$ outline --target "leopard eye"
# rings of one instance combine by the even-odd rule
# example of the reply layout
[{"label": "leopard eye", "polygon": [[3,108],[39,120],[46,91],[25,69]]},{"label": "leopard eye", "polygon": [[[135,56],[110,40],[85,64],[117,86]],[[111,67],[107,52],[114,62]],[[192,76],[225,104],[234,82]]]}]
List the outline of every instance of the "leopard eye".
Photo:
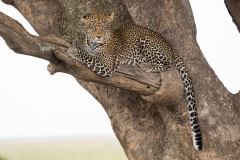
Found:
[{"label": "leopard eye", "polygon": [[85,23],[86,25],[89,21],[89,19],[87,15],[83,15],[82,17],[81,15],[81,21]]}]

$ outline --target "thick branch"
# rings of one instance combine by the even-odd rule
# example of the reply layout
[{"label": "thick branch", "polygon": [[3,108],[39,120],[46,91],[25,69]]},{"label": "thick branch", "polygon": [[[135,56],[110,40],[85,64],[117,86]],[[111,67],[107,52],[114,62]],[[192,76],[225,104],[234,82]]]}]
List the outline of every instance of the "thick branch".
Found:
[{"label": "thick branch", "polygon": [[[153,74],[151,73],[147,74],[135,67],[122,67],[128,69],[122,69],[117,72],[114,72],[111,78],[98,76],[88,68],[81,63],[67,56],[64,49],[63,48],[59,48],[54,51],[56,52],[55,53],[56,57],[62,60],[69,66],[69,70],[62,70],[62,72],[65,72],[70,74],[79,79],[86,81],[94,82],[98,83],[105,84],[121,88],[134,91],[141,94],[146,95],[153,94],[159,88],[159,84],[160,78],[158,74]],[[59,64],[51,64],[55,70],[60,70],[59,68]]]},{"label": "thick branch", "polygon": [[[58,72],[64,72],[72,75],[77,78],[82,79],[86,81],[95,82],[109,85],[129,90],[134,91],[143,95],[149,95],[153,93],[158,90],[159,86],[160,78],[159,74],[146,73],[135,67],[123,67],[119,70],[113,74],[112,78],[107,78],[99,76],[94,73],[89,69],[82,64],[74,60],[66,55],[64,50],[70,47],[70,44],[65,41],[54,36],[43,37],[39,36],[34,36],[28,33],[23,27],[23,26],[16,21],[0,12],[0,34],[8,45],[12,50],[18,53],[32,56],[44,59],[50,61],[51,64],[47,67],[51,74]],[[55,54],[53,52],[56,47]]]},{"label": "thick branch", "polygon": [[225,0],[225,3],[229,13],[232,17],[233,21],[237,27],[239,32],[240,32],[240,15],[239,17],[240,13],[240,1],[238,0]]}]

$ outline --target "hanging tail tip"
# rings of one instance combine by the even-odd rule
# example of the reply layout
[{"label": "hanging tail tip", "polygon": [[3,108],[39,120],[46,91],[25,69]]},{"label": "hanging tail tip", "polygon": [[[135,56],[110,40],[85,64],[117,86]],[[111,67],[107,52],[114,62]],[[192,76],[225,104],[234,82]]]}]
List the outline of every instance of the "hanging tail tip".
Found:
[{"label": "hanging tail tip", "polygon": [[202,138],[200,134],[200,137],[195,137],[194,135],[193,140],[194,148],[197,150],[202,150]]}]

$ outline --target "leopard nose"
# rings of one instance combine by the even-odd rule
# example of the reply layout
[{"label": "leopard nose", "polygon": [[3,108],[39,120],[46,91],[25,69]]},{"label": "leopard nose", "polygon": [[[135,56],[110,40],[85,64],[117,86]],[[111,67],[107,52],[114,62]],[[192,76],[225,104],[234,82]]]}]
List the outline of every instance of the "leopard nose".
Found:
[{"label": "leopard nose", "polygon": [[101,39],[101,36],[97,36],[98,39]]}]

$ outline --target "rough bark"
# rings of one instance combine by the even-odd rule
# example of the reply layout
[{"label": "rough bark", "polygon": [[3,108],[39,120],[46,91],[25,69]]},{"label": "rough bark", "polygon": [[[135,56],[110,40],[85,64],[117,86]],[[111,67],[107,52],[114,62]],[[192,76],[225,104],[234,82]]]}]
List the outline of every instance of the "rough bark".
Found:
[{"label": "rough bark", "polygon": [[[74,0],[1,0],[4,2],[13,6],[18,9],[21,13],[31,24],[40,36],[32,36],[18,23],[5,15],[0,13],[0,34],[11,49],[20,54],[25,54],[48,60],[51,64],[47,67],[51,74],[58,72],[64,72],[73,75],[81,85],[93,95],[102,105],[111,121],[113,129],[123,148],[129,160],[190,159],[230,159],[232,160],[240,158],[240,106],[239,101],[240,97],[240,93],[233,95],[225,88],[206,61],[200,50],[196,40],[196,29],[190,5],[187,0],[178,1],[174,0],[165,1],[163,0],[154,0],[150,1],[134,0],[129,1],[119,0],[93,0],[89,1],[85,0],[80,1]],[[185,99],[181,80],[175,68],[172,66],[170,70],[164,73],[158,74],[148,74],[135,67],[123,67],[110,78],[104,78],[96,75],[84,66],[68,57],[63,51],[70,45],[68,43],[60,39],[62,35],[72,36],[78,39],[80,44],[82,42],[84,35],[83,25],[80,21],[80,15],[100,10],[107,12],[113,11],[116,15],[113,24],[115,29],[124,24],[133,22],[159,32],[178,53],[182,57],[188,68],[194,85],[200,124],[203,136],[203,150],[199,152],[194,150],[192,143],[187,107]]]},{"label": "rough bark", "polygon": [[240,1],[238,0],[225,0],[225,3],[230,15],[232,16],[233,21],[237,27],[237,28],[240,33],[240,15],[239,17],[240,13]]}]

